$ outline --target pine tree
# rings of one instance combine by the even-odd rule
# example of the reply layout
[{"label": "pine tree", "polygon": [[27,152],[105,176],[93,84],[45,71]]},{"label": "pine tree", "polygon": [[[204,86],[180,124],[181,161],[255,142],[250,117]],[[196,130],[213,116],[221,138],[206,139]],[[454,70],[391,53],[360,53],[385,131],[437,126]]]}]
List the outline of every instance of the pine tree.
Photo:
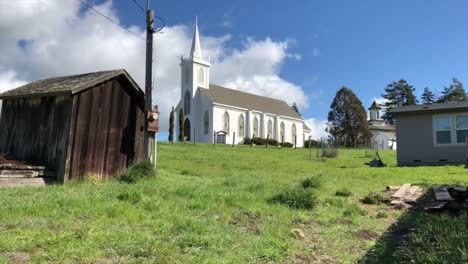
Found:
[{"label": "pine tree", "polygon": [[292,106],[291,105],[291,109],[295,112],[296,112],[300,117],[301,115],[295,102],[294,102]]},{"label": "pine tree", "polygon": [[179,112],[179,138],[178,136],[179,142],[183,142],[185,140],[184,137],[184,128],[183,124],[184,120],[184,113],[182,108]]},{"label": "pine tree", "polygon": [[435,97],[432,91],[427,87],[423,89],[425,90],[424,91],[422,95],[421,94],[421,99],[422,103],[426,105],[429,104],[433,104],[435,101]]},{"label": "pine tree", "polygon": [[465,91],[462,83],[455,78],[452,78],[452,83],[449,87],[445,87],[441,97],[436,101],[440,103],[455,101],[463,101],[468,100],[467,95]]},{"label": "pine tree", "polygon": [[334,98],[330,107],[331,109],[328,115],[328,126],[327,131],[331,134],[334,139],[334,141],[344,146],[353,146],[358,143],[361,143],[370,138],[371,133],[370,133],[367,120],[367,113],[362,103],[352,90],[346,87],[342,87],[336,94],[335,98]]},{"label": "pine tree", "polygon": [[388,112],[390,110],[394,108],[394,107],[408,105],[413,105],[418,103],[417,99],[414,94],[415,88],[409,84],[403,79],[401,79],[397,82],[394,81],[385,88],[385,93],[381,96],[386,99],[385,105],[386,113],[382,116],[389,124],[394,124],[395,120]]},{"label": "pine tree", "polygon": [[169,122],[169,136],[168,138],[169,142],[173,142],[174,138],[173,139],[174,129],[174,107],[172,107],[172,109],[170,113]]}]

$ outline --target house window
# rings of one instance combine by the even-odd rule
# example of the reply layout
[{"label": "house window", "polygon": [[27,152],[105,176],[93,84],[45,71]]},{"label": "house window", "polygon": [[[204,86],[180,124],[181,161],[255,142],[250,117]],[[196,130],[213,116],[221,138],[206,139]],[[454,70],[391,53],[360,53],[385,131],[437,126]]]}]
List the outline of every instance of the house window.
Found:
[{"label": "house window", "polygon": [[445,115],[441,116],[434,116],[435,139],[436,144],[451,144],[452,142],[452,135],[451,116],[449,115]]},{"label": "house window", "polygon": [[268,121],[267,130],[267,136],[270,138],[272,138],[272,134],[273,130],[272,121],[270,120]]},{"label": "house window", "polygon": [[240,137],[244,137],[244,116],[241,114],[239,117],[239,121],[238,134]]},{"label": "house window", "polygon": [[256,137],[255,136],[259,137],[258,128],[258,120],[256,116],[253,121],[253,133],[254,135],[252,136]]},{"label": "house window", "polygon": [[294,141],[296,138],[296,128],[295,124],[293,124],[291,130],[291,141]]},{"label": "house window", "polygon": [[229,114],[226,112],[225,111],[223,118],[223,128],[224,132],[229,133]]},{"label": "house window", "polygon": [[186,91],[185,95],[184,96],[184,106],[185,114],[188,115],[190,114],[190,108],[191,110],[190,106],[191,98],[189,91]]},{"label": "house window", "polygon": [[209,133],[209,115],[208,111],[206,111],[204,117],[204,133],[207,134]]},{"label": "house window", "polygon": [[198,71],[198,84],[202,86],[204,85],[204,72],[203,68],[200,68]]},{"label": "house window", "polygon": [[281,122],[280,127],[280,135],[281,137],[280,139],[283,143],[285,136],[285,126],[283,122]]},{"label": "house window", "polygon": [[468,136],[468,114],[464,114],[466,115],[457,115],[455,116],[456,132],[456,137],[457,143],[465,143]]}]

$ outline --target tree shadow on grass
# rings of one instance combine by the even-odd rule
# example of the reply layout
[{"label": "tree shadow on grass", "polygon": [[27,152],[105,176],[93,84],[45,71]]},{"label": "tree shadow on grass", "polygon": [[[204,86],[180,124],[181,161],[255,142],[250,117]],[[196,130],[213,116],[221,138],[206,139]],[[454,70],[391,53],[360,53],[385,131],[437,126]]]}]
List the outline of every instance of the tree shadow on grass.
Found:
[{"label": "tree shadow on grass", "polygon": [[410,210],[403,214],[397,222],[388,228],[386,232],[366,254],[358,263],[468,263],[468,210],[455,212],[453,211],[429,212],[423,209],[433,201],[432,191],[429,187],[425,194],[418,200],[417,205]]}]

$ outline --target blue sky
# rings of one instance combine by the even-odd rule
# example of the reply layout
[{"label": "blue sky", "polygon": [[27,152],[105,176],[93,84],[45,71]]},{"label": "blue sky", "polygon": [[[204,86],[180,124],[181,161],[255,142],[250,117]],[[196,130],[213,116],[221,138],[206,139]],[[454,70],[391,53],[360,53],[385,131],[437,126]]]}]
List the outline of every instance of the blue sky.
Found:
[{"label": "blue sky", "polygon": [[[302,114],[318,137],[322,136],[330,104],[337,90],[343,86],[353,89],[367,109],[374,98],[380,98],[386,85],[395,80],[403,78],[416,87],[418,98],[425,86],[439,92],[456,77],[463,82],[468,82],[468,0],[462,0],[319,0],[279,1],[275,0],[187,1],[178,0],[162,1],[151,0],[151,6],[169,27],[156,37],[158,61],[156,68],[156,100],[161,110],[162,132],[167,131],[170,108],[178,103],[180,84],[179,56],[188,55],[194,19],[197,15],[203,44],[214,60],[211,77],[212,82],[231,87],[300,103]],[[14,88],[29,81],[56,76],[120,68],[125,68],[143,88],[145,41],[128,33],[82,5],[76,0],[29,0],[25,1],[0,1],[0,21],[0,91]],[[96,5],[98,9],[119,21],[125,27],[144,36],[145,17],[131,0],[85,0]],[[146,0],[135,0],[144,6]]]},{"label": "blue sky", "polygon": [[[440,92],[444,86],[448,86],[453,76],[464,82],[468,82],[468,1],[462,0],[439,1],[435,0],[404,0],[382,1],[371,0],[283,1],[236,1],[152,1],[152,6],[158,15],[164,18],[167,24],[192,24],[195,16],[199,18],[200,30],[203,35],[220,36],[229,33],[233,39],[226,44],[236,49],[246,37],[263,38],[268,36],[274,40],[295,39],[290,51],[301,55],[301,60],[287,60],[281,67],[280,76],[285,79],[302,87],[310,99],[310,107],[303,112],[304,116],[325,119],[332,99],[336,91],[342,86],[347,86],[353,89],[367,107],[374,97],[380,97],[385,86],[393,80],[403,78],[416,87],[418,96],[425,86]],[[115,1],[118,13],[123,23],[134,24],[143,23],[142,19],[130,1]]]}]

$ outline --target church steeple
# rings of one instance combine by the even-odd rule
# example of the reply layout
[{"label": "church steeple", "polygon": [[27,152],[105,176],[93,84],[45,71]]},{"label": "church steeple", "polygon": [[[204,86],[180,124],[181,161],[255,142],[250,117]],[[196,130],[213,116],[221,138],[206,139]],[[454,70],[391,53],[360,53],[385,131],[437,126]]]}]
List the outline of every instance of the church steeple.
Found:
[{"label": "church steeple", "polygon": [[202,54],[199,37],[198,26],[198,24],[197,17],[195,21],[194,31],[191,49],[190,56],[192,58],[198,58],[203,59]]}]

